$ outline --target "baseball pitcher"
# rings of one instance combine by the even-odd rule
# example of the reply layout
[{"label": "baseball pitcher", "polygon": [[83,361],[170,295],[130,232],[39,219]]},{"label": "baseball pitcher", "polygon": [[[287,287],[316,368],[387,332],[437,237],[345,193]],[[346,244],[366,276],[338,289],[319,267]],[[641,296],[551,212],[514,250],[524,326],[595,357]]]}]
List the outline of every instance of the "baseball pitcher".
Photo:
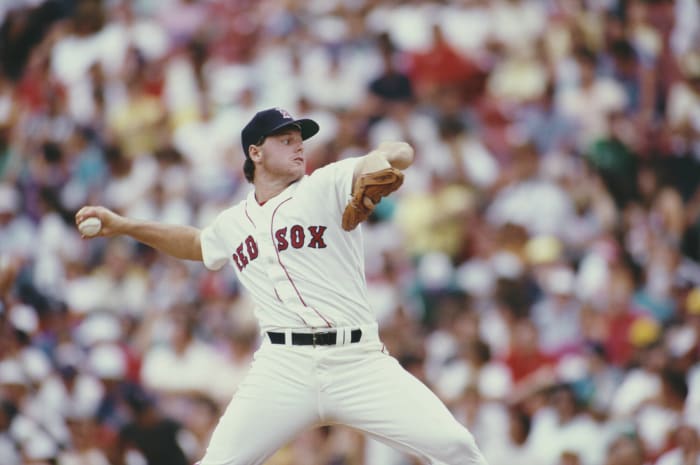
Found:
[{"label": "baseball pitcher", "polygon": [[379,200],[399,188],[403,180],[402,171],[413,162],[413,147],[403,142],[383,143],[365,156],[334,162],[305,176],[304,141],[318,132],[318,124],[311,119],[295,119],[283,109],[273,108],[258,112],[242,131],[242,144],[245,155],[244,174],[254,187],[246,199],[224,211],[205,229],[140,221],[121,216],[103,207],[85,206],[75,215],[78,226],[88,218],[99,218],[102,228],[92,237],[126,235],[177,258],[202,261],[206,267],[216,271],[228,263],[253,297],[263,341],[249,370],[214,431],[201,465],[259,465],[303,429],[326,424],[344,424],[433,464],[482,465],[487,464],[472,436],[426,386],[403,369],[386,351],[378,335],[376,318],[368,303],[364,271],[362,233],[357,225],[368,217]]}]

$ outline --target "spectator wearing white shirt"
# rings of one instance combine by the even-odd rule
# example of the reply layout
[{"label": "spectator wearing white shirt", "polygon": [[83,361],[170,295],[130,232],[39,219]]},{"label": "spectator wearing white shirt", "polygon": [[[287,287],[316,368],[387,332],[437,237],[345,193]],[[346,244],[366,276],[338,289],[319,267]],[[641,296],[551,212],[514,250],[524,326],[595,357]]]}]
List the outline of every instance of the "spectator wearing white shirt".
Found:
[{"label": "spectator wearing white shirt", "polygon": [[517,463],[520,465],[541,465],[540,459],[534,455],[529,439],[531,428],[531,418],[520,408],[516,406],[509,409],[509,422],[508,433],[505,440],[494,441],[494,440],[485,442],[484,447],[484,452],[491,465],[510,465]]},{"label": "spectator wearing white shirt", "polygon": [[480,190],[487,190],[495,183],[500,173],[500,168],[495,158],[481,141],[477,131],[470,129],[466,123],[459,116],[445,116],[438,121],[439,141],[431,152],[431,158],[436,166],[437,173],[443,178],[455,182],[465,183],[473,186]]},{"label": "spectator wearing white shirt", "polygon": [[503,225],[511,223],[523,226],[532,235],[542,234],[563,237],[574,214],[574,206],[569,194],[557,184],[538,175],[538,157],[533,145],[529,142],[522,145],[516,153],[512,169],[512,181],[498,192],[486,211],[486,217],[489,222],[496,225]]},{"label": "spectator wearing white shirt", "polygon": [[628,435],[622,435],[613,440],[608,447],[607,456],[604,465],[650,465],[645,460],[644,450],[641,443],[633,434]]},{"label": "spectator wearing white shirt", "polygon": [[224,356],[211,345],[199,339],[195,333],[195,322],[192,315],[186,314],[187,309],[175,309],[175,315],[170,320],[170,340],[164,344],[155,344],[145,353],[141,370],[141,376],[146,387],[162,394],[172,396],[205,395],[221,401],[230,397],[236,387],[236,370],[232,369]]},{"label": "spectator wearing white shirt", "polygon": [[696,159],[700,158],[700,52],[693,52],[681,59],[682,78],[671,85],[669,93],[666,114],[668,124],[674,136],[674,143],[679,151],[688,151],[694,154]]},{"label": "spectator wearing white shirt", "polygon": [[574,453],[579,456],[582,465],[595,465],[601,462],[607,442],[606,437],[602,429],[587,411],[580,404],[571,387],[564,384],[555,388],[551,396],[551,406],[541,409],[534,415],[530,443],[533,453],[540,458],[542,465],[558,465],[563,453]]},{"label": "spectator wearing white shirt", "polygon": [[635,414],[637,429],[639,435],[649,455],[655,456],[667,449],[673,432],[682,424],[684,407],[688,394],[688,386],[683,373],[669,369],[662,371],[661,378],[662,382],[661,395],[644,403]]},{"label": "spectator wearing white shirt", "polygon": [[578,67],[578,85],[563,89],[557,98],[557,103],[563,115],[573,120],[578,130],[578,136],[577,141],[579,149],[584,150],[592,143],[609,132],[608,122],[610,114],[624,109],[627,103],[627,99],[623,87],[613,79],[597,76],[597,56],[589,50],[578,49],[575,56]]},{"label": "spectator wearing white shirt", "polygon": [[675,432],[674,437],[675,447],[662,455],[655,463],[655,465],[700,465],[700,438],[697,430],[689,425],[679,425]]}]

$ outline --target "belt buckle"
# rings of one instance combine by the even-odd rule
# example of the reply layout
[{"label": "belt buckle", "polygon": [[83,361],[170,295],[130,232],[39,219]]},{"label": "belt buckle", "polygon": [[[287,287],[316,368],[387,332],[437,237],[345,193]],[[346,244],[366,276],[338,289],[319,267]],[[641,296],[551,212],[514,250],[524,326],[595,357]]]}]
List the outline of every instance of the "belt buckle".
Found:
[{"label": "belt buckle", "polygon": [[312,345],[315,349],[316,345],[317,339],[317,334],[316,332],[312,332]]}]

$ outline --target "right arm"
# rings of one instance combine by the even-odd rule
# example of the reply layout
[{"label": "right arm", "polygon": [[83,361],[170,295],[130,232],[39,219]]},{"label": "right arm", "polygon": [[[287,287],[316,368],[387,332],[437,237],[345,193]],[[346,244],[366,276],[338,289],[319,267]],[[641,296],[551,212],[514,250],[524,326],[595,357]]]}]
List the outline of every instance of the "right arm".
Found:
[{"label": "right arm", "polygon": [[85,206],[79,210],[76,216],[76,224],[79,224],[88,217],[96,217],[100,219],[102,227],[99,233],[95,237],[111,237],[121,235],[127,235],[138,241],[175,258],[199,261],[203,261],[200,238],[200,230],[194,227],[179,225],[172,225],[148,221],[136,220],[119,215],[105,207],[95,206]]}]

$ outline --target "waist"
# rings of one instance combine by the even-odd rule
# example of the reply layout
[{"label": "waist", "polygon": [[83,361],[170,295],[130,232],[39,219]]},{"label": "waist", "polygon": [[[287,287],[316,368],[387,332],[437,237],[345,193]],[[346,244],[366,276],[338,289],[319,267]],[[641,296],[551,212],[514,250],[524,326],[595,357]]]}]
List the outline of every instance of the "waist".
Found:
[{"label": "waist", "polygon": [[377,323],[352,327],[322,328],[282,328],[272,329],[264,332],[264,335],[271,344],[286,345],[321,346],[331,346],[352,344],[379,341],[378,328]]}]

